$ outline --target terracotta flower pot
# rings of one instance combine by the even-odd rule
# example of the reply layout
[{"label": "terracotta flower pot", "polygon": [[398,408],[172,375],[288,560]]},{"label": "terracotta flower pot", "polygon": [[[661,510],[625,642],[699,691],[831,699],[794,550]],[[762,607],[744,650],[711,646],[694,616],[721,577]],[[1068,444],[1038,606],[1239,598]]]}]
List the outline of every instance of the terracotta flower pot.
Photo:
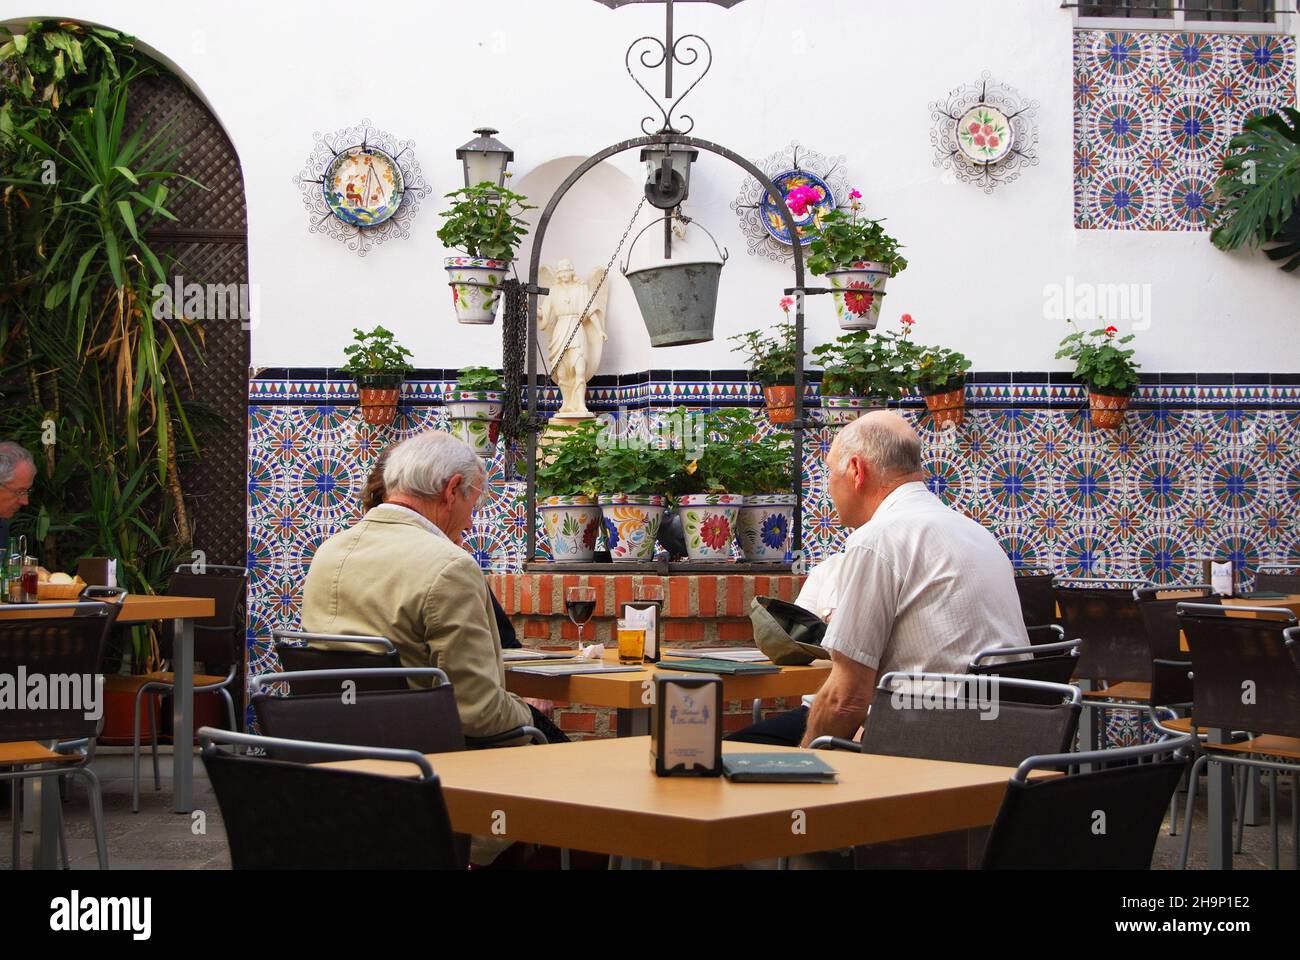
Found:
[{"label": "terracotta flower pot", "polygon": [[1127,396],[1120,396],[1089,391],[1089,407],[1093,426],[1102,429],[1118,429],[1123,423],[1125,410],[1129,407],[1131,397]]},{"label": "terracotta flower pot", "polygon": [[357,383],[359,402],[363,419],[366,424],[377,426],[389,426],[395,421],[404,378],[400,376],[384,375],[357,376]]},{"label": "terracotta flower pot", "polygon": [[791,423],[794,419],[795,389],[793,385],[764,386],[763,392],[767,407],[767,415],[772,423]]},{"label": "terracotta flower pot", "polygon": [[954,426],[960,425],[964,420],[965,408],[965,387],[958,388],[934,394],[925,395],[924,399],[933,419],[934,426],[941,430],[950,424]]}]

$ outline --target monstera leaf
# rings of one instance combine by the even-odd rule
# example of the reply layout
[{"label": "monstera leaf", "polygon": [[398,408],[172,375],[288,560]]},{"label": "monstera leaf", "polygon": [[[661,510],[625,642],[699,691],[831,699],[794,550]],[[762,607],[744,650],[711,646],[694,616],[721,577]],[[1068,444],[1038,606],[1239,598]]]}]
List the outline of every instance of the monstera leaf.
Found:
[{"label": "monstera leaf", "polygon": [[1300,268],[1300,111],[1287,106],[1277,113],[1248,120],[1241,134],[1231,140],[1232,153],[1224,162],[1224,173],[1216,185],[1223,200],[1219,210],[1219,220],[1210,237],[1220,249],[1229,250],[1248,245],[1277,244],[1265,252],[1286,271],[1293,272]]}]

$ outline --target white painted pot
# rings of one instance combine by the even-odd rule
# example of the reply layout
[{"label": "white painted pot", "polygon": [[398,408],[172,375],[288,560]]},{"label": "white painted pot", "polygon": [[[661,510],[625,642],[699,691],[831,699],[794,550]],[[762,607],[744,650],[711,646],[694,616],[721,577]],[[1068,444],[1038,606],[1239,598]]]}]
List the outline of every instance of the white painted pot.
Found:
[{"label": "white painted pot", "polygon": [[540,497],[538,505],[551,550],[552,558],[555,562],[591,562],[594,558],[595,549],[602,526],[601,507],[592,499],[584,495]]},{"label": "white painted pot", "polygon": [[827,276],[834,291],[832,295],[840,328],[848,330],[873,329],[877,326],[885,293],[885,287],[890,272],[887,264],[871,261],[857,261],[848,268],[829,272]]},{"label": "white painted pot", "polygon": [[495,452],[499,435],[503,405],[503,394],[498,391],[462,391],[452,390],[448,397],[447,404],[452,434],[470,445],[482,459],[491,459]]},{"label": "white painted pot", "polygon": [[735,536],[739,512],[745,500],[744,496],[731,494],[695,494],[679,496],[677,510],[681,517],[688,558],[693,561],[724,562],[732,560],[731,546]]},{"label": "white painted pot", "polygon": [[821,397],[822,418],[829,426],[838,427],[852,422],[867,413],[888,408],[887,398],[877,396],[863,397],[852,395],[825,395]]},{"label": "white painted pot", "polygon": [[790,556],[795,497],[792,493],[747,496],[739,514],[737,534],[737,540],[747,562],[786,562]]},{"label": "white painted pot", "polygon": [[448,276],[458,322],[468,324],[492,324],[500,298],[500,285],[509,275],[511,261],[485,258],[459,257],[446,257],[444,263]]},{"label": "white painted pot", "polygon": [[665,497],[657,495],[630,495],[621,494],[603,494],[598,497],[611,559],[615,562],[644,562],[653,560],[657,535],[664,513]]}]

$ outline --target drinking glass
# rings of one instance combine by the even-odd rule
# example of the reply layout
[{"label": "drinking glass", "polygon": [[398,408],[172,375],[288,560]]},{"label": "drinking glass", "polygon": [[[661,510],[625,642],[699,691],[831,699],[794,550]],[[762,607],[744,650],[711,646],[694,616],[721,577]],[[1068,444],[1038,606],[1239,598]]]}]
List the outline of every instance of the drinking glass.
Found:
[{"label": "drinking glass", "polygon": [[625,665],[642,665],[644,661],[645,640],[646,630],[641,626],[632,627],[627,625],[625,621],[618,620],[616,633],[617,639],[619,663]]},{"label": "drinking glass", "polygon": [[578,628],[578,648],[582,648],[584,627],[594,614],[596,602],[596,591],[594,587],[584,586],[566,588],[565,601],[566,612],[571,620]]}]

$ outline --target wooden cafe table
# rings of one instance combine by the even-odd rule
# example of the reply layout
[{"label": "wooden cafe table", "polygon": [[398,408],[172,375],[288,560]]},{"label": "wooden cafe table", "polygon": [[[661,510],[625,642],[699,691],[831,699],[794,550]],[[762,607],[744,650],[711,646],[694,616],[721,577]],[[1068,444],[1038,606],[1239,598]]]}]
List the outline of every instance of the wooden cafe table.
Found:
[{"label": "wooden cafe table", "polygon": [[[483,836],[501,835],[510,840],[704,868],[988,826],[994,818],[1014,768],[842,752],[819,753],[838,772],[837,784],[733,783],[724,778],[658,777],[651,770],[649,737],[610,738],[514,749],[432,754],[427,757],[439,778],[454,831]],[[410,776],[418,773],[414,765],[397,761],[351,760],[321,765],[383,775]],[[724,741],[723,753],[780,752],[791,749]],[[1031,775],[1056,776],[1050,770]]]},{"label": "wooden cafe table", "polygon": [[[123,599],[116,623],[131,624],[170,619],[174,621],[174,657],[172,665],[176,685],[172,699],[174,736],[173,761],[173,809],[179,813],[191,812],[193,790],[193,751],[187,747],[193,742],[194,621],[215,615],[215,600],[204,598],[128,594]],[[58,790],[44,790],[41,802],[41,838],[56,837]],[[56,611],[41,612],[42,603],[32,604],[0,604],[0,619],[25,619],[56,615]],[[56,843],[40,843],[38,839],[35,863],[38,867],[54,867]]]},{"label": "wooden cafe table", "polygon": [[[666,657],[659,663],[648,663],[642,670],[604,674],[578,674],[550,677],[520,673],[512,668],[533,665],[528,662],[507,663],[506,689],[522,697],[566,701],[616,709],[617,736],[621,737],[646,735],[649,731],[649,716],[655,671],[669,671],[673,657]],[[830,660],[822,660],[808,666],[780,668],[780,673],[742,676],[722,675],[724,701],[793,697],[817,692],[829,674]],[[618,663],[617,651],[606,649],[605,663]],[[691,675],[679,671],[678,676]]]}]

